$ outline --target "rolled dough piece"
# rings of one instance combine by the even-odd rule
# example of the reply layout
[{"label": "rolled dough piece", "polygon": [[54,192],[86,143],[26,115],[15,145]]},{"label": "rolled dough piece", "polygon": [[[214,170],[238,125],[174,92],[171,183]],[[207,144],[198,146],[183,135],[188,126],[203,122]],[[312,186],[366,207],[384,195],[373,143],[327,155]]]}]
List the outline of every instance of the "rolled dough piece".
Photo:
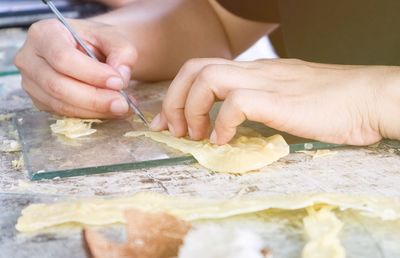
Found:
[{"label": "rolled dough piece", "polygon": [[238,133],[229,144],[219,146],[210,143],[209,140],[195,141],[184,138],[176,138],[166,131],[162,132],[138,131],[129,132],[124,135],[127,137],[132,137],[145,136],[174,148],[185,153],[191,154],[200,164],[209,169],[216,172],[220,172],[240,174],[255,170],[260,169],[289,154],[289,147],[281,135],[276,135],[269,137],[264,137],[252,130],[245,128],[240,128]]},{"label": "rolled dough piece", "polygon": [[100,123],[103,121],[96,119],[90,119],[68,118],[62,118],[64,119],[57,120],[54,124],[50,125],[50,127],[53,133],[60,134],[72,139],[78,138],[80,137],[89,135],[94,133],[98,130],[90,128],[91,127],[93,123]]},{"label": "rolled dough piece", "polygon": [[317,211],[313,208],[307,208],[309,215],[303,219],[305,234],[308,240],[308,242],[303,249],[302,254],[302,258],[346,258],[345,250],[341,243],[340,244],[339,234],[343,226],[343,224],[335,215],[331,210],[331,207],[324,207]]},{"label": "rolled dough piece", "polygon": [[22,211],[22,215],[18,220],[16,229],[21,232],[32,232],[51,227],[69,223],[98,226],[116,223],[125,223],[124,211],[131,209],[138,209],[149,212],[165,212],[185,220],[190,221],[205,219],[217,219],[272,209],[295,210],[310,207],[316,204],[325,204],[342,209],[352,209],[368,215],[378,217],[384,220],[395,220],[400,218],[400,200],[396,199],[336,194],[292,195],[261,197],[248,199],[244,198],[238,198],[227,200],[214,200],[190,198],[181,198],[153,193],[142,192],[128,197],[110,198],[104,199],[98,198],[84,199],[79,201],[48,204],[34,204],[30,205]]}]

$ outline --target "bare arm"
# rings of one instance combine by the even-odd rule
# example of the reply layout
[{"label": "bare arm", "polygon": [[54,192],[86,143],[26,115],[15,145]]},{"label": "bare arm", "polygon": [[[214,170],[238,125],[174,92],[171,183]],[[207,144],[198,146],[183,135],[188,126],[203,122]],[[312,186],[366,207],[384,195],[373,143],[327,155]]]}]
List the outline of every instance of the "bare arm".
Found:
[{"label": "bare arm", "polygon": [[195,57],[216,56],[227,58],[231,58],[226,37],[217,17],[206,0],[166,0],[162,1],[158,0],[143,0],[137,1],[130,6],[106,14],[92,19],[99,22],[116,25],[137,50],[138,58],[133,68],[134,79],[145,80],[163,80],[173,78],[179,68],[187,59]]},{"label": "bare arm", "polygon": [[378,88],[375,89],[374,94],[377,99],[377,103],[376,110],[378,118],[378,127],[380,134],[385,138],[400,140],[400,67],[388,67],[387,71],[381,74],[381,77],[383,81]]},{"label": "bare arm", "polygon": [[119,8],[130,4],[137,0],[89,0],[87,1],[99,2],[104,4],[112,8]]},{"label": "bare arm", "polygon": [[220,57],[230,59],[238,55],[250,46],[258,39],[276,27],[276,25],[255,22],[246,20],[233,15],[225,10],[213,0],[161,0],[138,0],[130,6],[93,18],[94,21],[105,23],[117,26],[136,48],[138,53],[138,59],[133,68],[133,75],[135,79],[144,80],[159,80],[172,79],[184,62],[191,58],[208,57]]}]

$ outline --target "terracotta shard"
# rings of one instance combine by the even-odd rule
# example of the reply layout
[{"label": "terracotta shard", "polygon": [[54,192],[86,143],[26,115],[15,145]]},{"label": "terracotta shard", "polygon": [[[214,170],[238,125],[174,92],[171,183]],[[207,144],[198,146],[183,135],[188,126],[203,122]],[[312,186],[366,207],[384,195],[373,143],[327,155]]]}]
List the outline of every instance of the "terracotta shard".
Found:
[{"label": "terracotta shard", "polygon": [[185,236],[191,227],[190,224],[171,215],[164,213],[149,213],[134,209],[125,212],[127,223],[127,242],[122,244],[115,243],[107,239],[96,231],[89,229],[84,229],[84,237],[87,247],[88,253],[94,258],[169,258],[177,256],[179,248],[182,244]]},{"label": "terracotta shard", "polygon": [[129,254],[129,250],[125,244],[120,244],[112,242],[96,231],[91,229],[85,229],[83,235],[84,233],[84,237],[86,244],[86,249],[90,257],[95,258],[126,258],[131,257]]}]

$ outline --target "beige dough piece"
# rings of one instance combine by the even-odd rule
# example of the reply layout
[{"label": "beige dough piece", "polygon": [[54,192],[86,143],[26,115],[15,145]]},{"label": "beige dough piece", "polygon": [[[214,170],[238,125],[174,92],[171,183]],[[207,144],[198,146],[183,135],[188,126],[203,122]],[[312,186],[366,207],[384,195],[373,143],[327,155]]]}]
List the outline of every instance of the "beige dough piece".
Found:
[{"label": "beige dough piece", "polygon": [[267,210],[273,208],[277,209],[290,210],[302,209],[317,204],[325,204],[342,209],[352,209],[367,215],[378,217],[384,220],[395,220],[400,218],[400,199],[378,198],[360,196],[336,194],[296,195],[285,195],[254,198],[249,199],[243,198],[238,198],[227,200],[208,200],[192,198],[181,198],[153,193],[142,192],[128,197],[111,198],[105,199],[98,198],[84,199],[79,201],[48,204],[32,204],[23,210],[15,228],[21,232],[32,232],[47,228],[64,224],[73,223],[80,225],[91,225],[96,226],[117,223],[125,223],[124,211],[131,209],[138,209],[149,212],[166,212],[185,220],[190,221],[205,219],[212,219],[225,218],[233,216]]},{"label": "beige dough piece", "polygon": [[11,165],[14,170],[21,170],[24,165],[24,162],[22,154],[19,159],[15,160],[12,160]]},{"label": "beige dough piece", "polygon": [[345,250],[339,239],[339,234],[342,228],[343,224],[335,215],[331,210],[333,208],[325,207],[317,211],[311,207],[307,209],[309,215],[303,219],[304,227],[304,231],[308,242],[303,249],[302,254],[302,258],[346,258]]},{"label": "beige dough piece", "polygon": [[69,118],[65,118],[63,119],[57,120],[56,123],[52,124],[50,127],[53,133],[58,134],[60,134],[72,139],[78,138],[80,137],[89,135],[94,133],[98,130],[90,128],[91,127],[93,123],[100,123],[103,121],[96,119],[89,119]]},{"label": "beige dough piece", "polygon": [[190,153],[200,164],[209,169],[216,172],[222,172],[240,174],[255,170],[260,169],[289,154],[289,147],[281,135],[275,135],[267,138],[260,135],[252,130],[242,128],[229,144],[219,146],[210,143],[209,140],[195,141],[184,138],[178,138],[174,137],[168,132],[139,132],[135,131],[126,133],[125,137],[136,137],[144,135],[158,142],[164,143],[173,148],[181,151],[185,153]]},{"label": "beige dough piece", "polygon": [[297,153],[303,153],[311,156],[313,160],[314,159],[329,156],[338,154],[337,153],[337,151],[333,151],[326,149],[322,149],[324,150],[308,151],[297,151]]},{"label": "beige dough piece", "polygon": [[18,141],[14,140],[3,140],[1,144],[0,145],[0,152],[17,152],[21,151],[21,146]]}]

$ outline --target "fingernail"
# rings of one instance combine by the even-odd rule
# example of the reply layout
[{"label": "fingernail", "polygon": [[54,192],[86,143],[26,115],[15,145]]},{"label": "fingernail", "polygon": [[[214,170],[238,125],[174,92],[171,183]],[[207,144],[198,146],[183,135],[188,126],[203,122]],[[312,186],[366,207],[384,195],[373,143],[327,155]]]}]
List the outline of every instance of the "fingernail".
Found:
[{"label": "fingernail", "polygon": [[191,128],[188,128],[189,137],[192,139],[193,139],[193,135],[192,130]]},{"label": "fingernail", "polygon": [[108,88],[115,90],[119,90],[123,88],[124,87],[124,83],[122,79],[117,77],[110,77],[106,82],[107,89]]},{"label": "fingernail", "polygon": [[160,128],[160,120],[161,122],[160,114],[157,114],[152,121],[150,125],[150,130],[155,131],[159,130]]},{"label": "fingernail", "polygon": [[175,132],[173,126],[172,125],[168,123],[168,128],[171,134],[171,135],[175,136]]},{"label": "fingernail", "polygon": [[213,144],[217,144],[217,135],[215,130],[213,130],[210,136],[210,142]]},{"label": "fingernail", "polygon": [[117,99],[119,100],[114,100],[111,104],[110,109],[112,113],[117,114],[124,114],[128,112],[129,110],[129,108],[128,104],[125,99]]},{"label": "fingernail", "polygon": [[117,68],[117,69],[121,75],[125,83],[125,86],[127,86],[131,78],[131,71],[129,67],[125,65],[122,65]]}]

